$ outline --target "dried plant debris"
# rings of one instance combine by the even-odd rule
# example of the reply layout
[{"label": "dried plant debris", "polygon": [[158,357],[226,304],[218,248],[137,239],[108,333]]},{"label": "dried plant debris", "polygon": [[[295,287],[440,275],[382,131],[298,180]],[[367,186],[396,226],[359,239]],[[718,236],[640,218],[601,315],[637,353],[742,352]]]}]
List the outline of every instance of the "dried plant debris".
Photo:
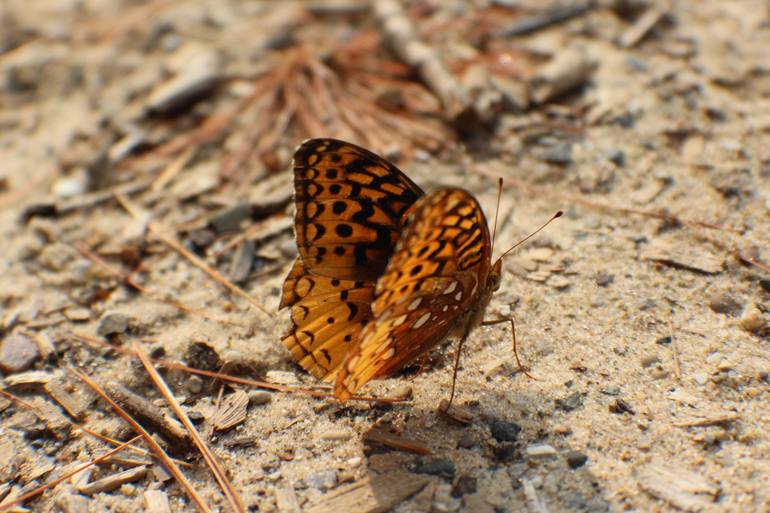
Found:
[{"label": "dried plant debris", "polygon": [[389,511],[405,499],[413,495],[423,488],[430,481],[427,476],[402,472],[395,472],[379,476],[373,477],[342,487],[323,496],[316,503],[305,509],[306,513],[336,513],[340,511],[354,511],[364,513],[383,513]]},{"label": "dried plant debris", "polygon": [[694,246],[691,242],[667,240],[656,240],[641,252],[641,258],[677,268],[689,270],[707,274],[718,274],[724,270],[724,257],[713,253],[703,246]]},{"label": "dried plant debris", "polygon": [[651,462],[638,471],[637,477],[640,487],[650,494],[663,500],[680,510],[696,512],[713,504],[721,489],[699,474],[688,470],[684,468],[658,462]]},{"label": "dried plant debris", "polygon": [[238,425],[246,420],[249,397],[245,391],[239,389],[225,396],[216,410],[210,421],[215,431],[227,431]]}]

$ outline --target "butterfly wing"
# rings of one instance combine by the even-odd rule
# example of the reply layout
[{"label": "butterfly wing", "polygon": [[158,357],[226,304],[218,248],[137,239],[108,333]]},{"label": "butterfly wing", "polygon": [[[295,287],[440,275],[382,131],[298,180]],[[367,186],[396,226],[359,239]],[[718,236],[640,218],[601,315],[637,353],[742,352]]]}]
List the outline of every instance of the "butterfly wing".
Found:
[{"label": "butterfly wing", "polygon": [[364,326],[372,317],[371,310],[376,280],[382,273],[398,239],[404,214],[422,193],[421,189],[392,164],[365,149],[346,142],[330,139],[313,139],[303,143],[297,150],[294,157],[295,200],[296,204],[295,227],[299,255],[284,283],[280,308],[291,306],[292,326],[281,342],[291,351],[294,360],[316,377],[330,380]]},{"label": "butterfly wing", "polygon": [[442,341],[455,330],[467,325],[467,318],[480,298],[490,266],[491,252],[489,232],[483,212],[475,198],[463,189],[441,189],[419,199],[408,217],[408,226],[376,287],[373,308],[374,319],[363,328],[358,341],[338,371],[335,392],[341,400],[346,400],[371,379],[389,375]]},{"label": "butterfly wing", "polygon": [[340,279],[376,281],[382,273],[400,235],[403,214],[423,194],[422,190],[390,162],[356,145],[333,139],[313,139],[303,143],[294,154],[295,201],[296,205],[295,226],[299,256],[307,269],[317,274]]}]

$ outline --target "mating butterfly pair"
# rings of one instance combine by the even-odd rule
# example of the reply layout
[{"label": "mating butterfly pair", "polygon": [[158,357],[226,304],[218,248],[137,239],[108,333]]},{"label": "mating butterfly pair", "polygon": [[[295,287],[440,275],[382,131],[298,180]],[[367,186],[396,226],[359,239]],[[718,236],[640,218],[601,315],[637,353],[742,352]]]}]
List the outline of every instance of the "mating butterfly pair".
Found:
[{"label": "mating butterfly pair", "polygon": [[317,378],[335,382],[335,395],[344,402],[371,379],[388,376],[453,334],[465,338],[481,321],[487,304],[500,283],[501,259],[492,264],[490,235],[482,209],[471,194],[459,188],[440,189],[426,194],[393,164],[361,147],[335,139],[312,139],[303,143],[294,154],[295,222],[298,256],[284,283],[280,308],[291,307],[292,327],[282,341],[297,362]]}]

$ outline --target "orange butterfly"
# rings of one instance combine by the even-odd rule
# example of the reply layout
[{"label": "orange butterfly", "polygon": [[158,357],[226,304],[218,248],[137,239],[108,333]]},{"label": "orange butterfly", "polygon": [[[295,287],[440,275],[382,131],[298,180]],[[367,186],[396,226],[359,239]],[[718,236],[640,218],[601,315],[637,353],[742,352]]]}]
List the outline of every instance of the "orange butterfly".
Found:
[{"label": "orange butterfly", "polygon": [[403,172],[386,160],[351,143],[330,139],[314,139],[303,142],[294,155],[295,202],[296,206],[295,227],[299,254],[284,284],[280,308],[291,306],[292,327],[282,341],[297,362],[316,377],[335,383],[335,395],[344,402],[369,380],[388,376],[453,335],[461,336],[461,343],[481,321],[486,306],[500,283],[502,257],[492,264],[490,236],[482,209],[471,194],[459,188],[444,188],[425,195]]}]

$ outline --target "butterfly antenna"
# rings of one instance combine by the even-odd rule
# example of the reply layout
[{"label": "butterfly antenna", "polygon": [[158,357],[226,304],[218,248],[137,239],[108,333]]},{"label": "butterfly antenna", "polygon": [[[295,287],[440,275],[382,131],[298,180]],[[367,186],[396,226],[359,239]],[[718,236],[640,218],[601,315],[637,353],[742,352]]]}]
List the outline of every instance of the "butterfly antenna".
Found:
[{"label": "butterfly antenna", "polygon": [[525,242],[531,238],[542,230],[552,222],[563,215],[563,211],[558,211],[547,221],[536,230],[504,252],[499,258],[500,260],[505,256],[511,251]]},{"label": "butterfly antenna", "polygon": [[493,227],[492,242],[492,252],[494,249],[494,245],[496,237],[496,229],[497,227],[499,210],[503,185],[503,178],[499,176],[498,187],[497,202]]}]

